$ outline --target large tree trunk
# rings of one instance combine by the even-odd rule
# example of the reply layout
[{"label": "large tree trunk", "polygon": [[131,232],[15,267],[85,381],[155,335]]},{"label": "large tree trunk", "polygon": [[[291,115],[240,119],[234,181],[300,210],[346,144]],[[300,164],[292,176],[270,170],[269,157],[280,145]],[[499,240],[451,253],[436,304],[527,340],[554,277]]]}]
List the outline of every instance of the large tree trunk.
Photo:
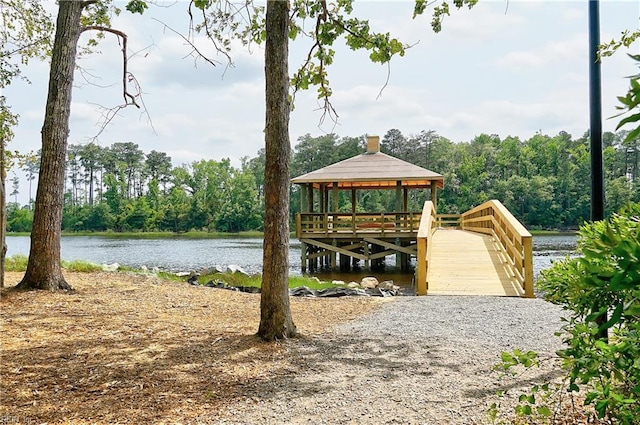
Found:
[{"label": "large tree trunk", "polygon": [[80,18],[85,2],[64,0],[60,1],[51,64],[49,87],[42,133],[42,148],[40,172],[35,204],[34,217],[29,258],[26,273],[18,287],[24,289],[44,289],[51,290],[71,288],[62,275],[61,264],[60,247],[66,155],[73,79],[76,61],[76,48],[81,31]]},{"label": "large tree trunk", "polygon": [[6,213],[7,215],[6,205],[5,178],[6,180],[5,147],[5,141],[0,138],[0,178],[1,182],[0,189],[0,241],[1,245],[0,250],[1,250],[0,267],[0,288],[4,288],[4,282],[5,262],[7,249],[6,240],[6,226],[7,222]]},{"label": "large tree trunk", "polygon": [[265,60],[266,95],[265,162],[265,177],[264,181],[265,201],[264,246],[261,303],[261,318],[258,334],[263,340],[273,340],[295,336],[297,332],[291,316],[288,287],[289,262],[288,258],[289,240],[289,166],[290,160],[289,117],[290,113],[288,63],[288,40],[289,18],[288,1],[271,0],[267,2]]}]

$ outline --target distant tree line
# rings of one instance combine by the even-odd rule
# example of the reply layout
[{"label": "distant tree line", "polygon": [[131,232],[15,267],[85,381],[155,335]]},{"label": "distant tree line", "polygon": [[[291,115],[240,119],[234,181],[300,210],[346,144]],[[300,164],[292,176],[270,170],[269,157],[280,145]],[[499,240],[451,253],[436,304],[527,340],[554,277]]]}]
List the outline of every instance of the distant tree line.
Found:
[{"label": "distant tree line", "polygon": [[[263,202],[264,150],[260,150],[255,158],[243,158],[240,168],[233,167],[229,160],[202,160],[174,167],[167,153],[155,151],[144,153],[136,143],[119,142],[105,148],[94,143],[68,146],[63,231],[160,231],[183,232],[190,230],[233,232],[261,229],[264,212]],[[538,132],[527,140],[483,134],[468,142],[455,143],[431,130],[405,137],[399,129],[391,129],[382,137],[381,151],[441,174],[445,177],[445,188],[439,192],[438,211],[442,213],[460,213],[489,199],[499,199],[529,228],[574,228],[590,217],[590,167],[588,133],[574,140],[566,131],[552,137]],[[640,139],[624,142],[626,132],[604,133],[604,160],[607,213],[611,214],[630,201],[640,201]],[[363,153],[365,149],[364,137],[342,137],[332,134],[314,137],[308,134],[301,137],[292,152],[291,175],[297,176]],[[374,212],[395,210],[395,191],[358,191],[357,210]],[[32,205],[21,206],[14,202],[8,205],[7,231],[31,231]],[[38,156],[24,164],[31,200],[31,184],[38,172]],[[424,191],[411,191],[409,209],[419,211],[429,194]],[[300,209],[300,194],[297,186],[291,186],[291,219]],[[351,211],[351,193],[340,193],[339,210]],[[14,177],[11,195],[17,195],[20,185]]]}]

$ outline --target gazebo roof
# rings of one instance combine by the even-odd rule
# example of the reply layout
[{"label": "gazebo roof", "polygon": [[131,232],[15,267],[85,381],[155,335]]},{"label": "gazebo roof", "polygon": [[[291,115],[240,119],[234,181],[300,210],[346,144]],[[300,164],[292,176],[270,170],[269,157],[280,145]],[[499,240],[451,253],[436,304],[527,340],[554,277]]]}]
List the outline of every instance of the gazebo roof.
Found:
[{"label": "gazebo roof", "polygon": [[377,137],[369,140],[368,152],[342,161],[292,179],[292,183],[299,184],[311,184],[318,189],[322,185],[328,188],[332,189],[337,182],[338,189],[376,189],[395,188],[400,180],[402,188],[410,188],[414,189],[431,187],[433,181],[439,189],[444,187],[444,179],[442,175],[380,152],[379,151],[379,139]]}]

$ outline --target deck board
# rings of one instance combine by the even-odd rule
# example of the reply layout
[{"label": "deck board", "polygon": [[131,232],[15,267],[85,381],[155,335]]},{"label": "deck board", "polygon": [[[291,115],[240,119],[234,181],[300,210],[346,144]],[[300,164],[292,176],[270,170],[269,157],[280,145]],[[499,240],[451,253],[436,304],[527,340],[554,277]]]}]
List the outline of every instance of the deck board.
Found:
[{"label": "deck board", "polygon": [[428,272],[428,295],[482,295],[505,296],[521,296],[522,292],[519,285],[506,268],[503,259],[503,255],[491,236],[462,230],[438,229],[430,239],[431,248],[431,256]]}]

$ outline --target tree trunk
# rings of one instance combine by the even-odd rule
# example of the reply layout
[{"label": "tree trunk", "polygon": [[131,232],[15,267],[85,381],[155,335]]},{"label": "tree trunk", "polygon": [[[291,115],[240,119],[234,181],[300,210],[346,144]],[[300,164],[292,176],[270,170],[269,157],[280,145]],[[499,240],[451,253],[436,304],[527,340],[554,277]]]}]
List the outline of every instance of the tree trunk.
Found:
[{"label": "tree trunk", "polygon": [[261,303],[261,317],[258,334],[264,340],[273,340],[295,336],[297,331],[291,316],[288,287],[289,262],[288,258],[289,240],[289,171],[290,155],[289,122],[290,108],[289,99],[288,44],[289,15],[288,2],[279,0],[269,0],[267,4],[265,58],[266,96],[265,156],[265,177],[264,181],[265,197],[264,246]]},{"label": "tree trunk", "polygon": [[0,252],[1,256],[0,261],[0,288],[4,288],[5,259],[7,250],[6,239],[6,228],[7,220],[6,216],[7,212],[6,207],[6,189],[5,184],[6,174],[5,141],[0,138],[0,178],[1,182],[0,187],[0,244],[1,242]]},{"label": "tree trunk", "polygon": [[72,289],[62,275],[60,249],[60,244],[65,173],[65,164],[68,136],[73,76],[75,71],[77,45],[81,30],[80,20],[84,2],[60,0],[51,64],[49,87],[42,133],[42,150],[39,180],[36,197],[29,259],[25,275],[18,287],[22,289],[45,289],[49,290]]}]

